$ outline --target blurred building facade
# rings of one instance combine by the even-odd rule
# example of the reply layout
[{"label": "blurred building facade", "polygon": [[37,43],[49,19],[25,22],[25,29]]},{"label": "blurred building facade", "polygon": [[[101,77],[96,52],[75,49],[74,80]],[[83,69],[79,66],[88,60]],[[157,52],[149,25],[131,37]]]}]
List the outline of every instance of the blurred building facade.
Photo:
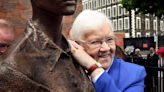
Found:
[{"label": "blurred building facade", "polygon": [[82,2],[83,6],[83,10],[88,9],[96,10],[102,12],[108,16],[112,21],[114,29],[115,34],[116,33],[120,32],[124,34],[125,38],[128,38],[133,37],[131,38],[140,37],[146,37],[155,36],[157,33],[160,36],[164,36],[164,17],[163,19],[159,19],[156,17],[152,15],[148,14],[142,15],[144,14],[135,14],[135,11],[133,10],[131,10],[131,12],[128,11],[124,8],[123,8],[121,3],[119,2],[122,0],[83,0]]}]

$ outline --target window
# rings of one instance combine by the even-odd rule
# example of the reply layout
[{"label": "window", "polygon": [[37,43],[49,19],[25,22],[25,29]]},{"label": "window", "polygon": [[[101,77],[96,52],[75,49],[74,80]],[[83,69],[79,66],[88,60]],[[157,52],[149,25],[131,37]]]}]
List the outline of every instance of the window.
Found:
[{"label": "window", "polygon": [[96,8],[96,4],[95,0],[92,0],[92,9],[95,9]]},{"label": "window", "polygon": [[97,1],[98,3],[98,0],[94,0],[95,8],[99,7],[98,6]]},{"label": "window", "polygon": [[123,19],[121,18],[122,19],[118,19],[118,30],[123,30]]},{"label": "window", "polygon": [[136,29],[141,29],[141,18],[140,17],[136,17]]},{"label": "window", "polygon": [[150,33],[146,33],[146,37],[150,37]]},{"label": "window", "polygon": [[150,30],[150,21],[147,17],[145,20],[145,30]]},{"label": "window", "polygon": [[117,16],[117,9],[116,5],[111,7],[113,8],[112,9],[113,13],[112,11],[113,17],[115,17]]},{"label": "window", "polygon": [[125,17],[127,18],[124,18],[124,29],[129,29],[129,17]]},{"label": "window", "polygon": [[160,21],[160,30],[163,31],[164,31],[164,22],[162,21]]},{"label": "window", "polygon": [[102,6],[105,6],[106,4],[106,0],[102,0]]},{"label": "window", "polygon": [[145,16],[150,16],[149,12],[148,14],[145,14]]},{"label": "window", "polygon": [[129,14],[129,13],[124,7],[124,14]]},{"label": "window", "polygon": [[100,5],[99,6],[100,2],[99,4],[100,0],[96,0],[96,4],[98,8]]},{"label": "window", "polygon": [[112,22],[113,26],[114,31],[118,30],[117,29],[117,20],[113,20],[113,24]]},{"label": "window", "polygon": [[102,10],[102,14],[103,12],[106,16],[106,8],[103,8]]},{"label": "window", "polygon": [[84,9],[88,9],[88,2],[85,2],[84,5]]},{"label": "window", "polygon": [[96,10],[100,12],[101,12],[101,9]]},{"label": "window", "polygon": [[112,3],[116,3],[116,0],[112,0]]},{"label": "window", "polygon": [[153,20],[153,30],[157,30],[157,20]]},{"label": "window", "polygon": [[121,16],[122,14],[122,5],[120,3],[118,6],[118,15]]},{"label": "window", "polygon": [[102,4],[102,0],[99,0],[99,5],[101,8]]},{"label": "window", "polygon": [[92,9],[92,3],[93,2],[89,1],[89,9]]},{"label": "window", "polygon": [[121,0],[118,0],[119,3]]},{"label": "window", "polygon": [[108,7],[107,10],[107,17],[109,17],[110,19],[111,15],[111,7]]},{"label": "window", "polygon": [[141,37],[141,32],[137,32],[137,37]]},{"label": "window", "polygon": [[129,38],[130,36],[130,34],[129,33],[125,33],[125,38]]},{"label": "window", "polygon": [[107,0],[107,3],[108,5],[111,4],[111,0]]}]

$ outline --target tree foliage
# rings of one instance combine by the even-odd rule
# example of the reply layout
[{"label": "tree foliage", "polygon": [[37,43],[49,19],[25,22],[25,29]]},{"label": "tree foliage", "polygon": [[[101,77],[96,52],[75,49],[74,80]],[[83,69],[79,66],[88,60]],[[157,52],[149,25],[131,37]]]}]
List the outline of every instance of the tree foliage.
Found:
[{"label": "tree foliage", "polygon": [[135,10],[137,14],[138,13],[140,13],[138,12],[145,14],[150,13],[151,14],[155,14],[156,16],[161,17],[163,14],[164,16],[164,0],[122,0],[121,2],[124,8],[126,8],[128,10]]}]

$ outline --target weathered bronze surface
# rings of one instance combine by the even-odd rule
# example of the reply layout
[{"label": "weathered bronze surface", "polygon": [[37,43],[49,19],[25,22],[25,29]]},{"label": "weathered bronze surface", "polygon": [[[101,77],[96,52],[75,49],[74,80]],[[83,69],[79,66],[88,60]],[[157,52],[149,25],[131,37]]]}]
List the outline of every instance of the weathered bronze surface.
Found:
[{"label": "weathered bronze surface", "polygon": [[67,41],[62,35],[62,21],[63,15],[68,15],[73,14],[74,10],[75,10],[76,0],[72,1],[62,0],[31,0],[33,9],[33,14],[32,19],[28,22],[27,27],[24,33],[16,41],[10,48],[7,55],[0,59],[0,92],[95,92],[94,88],[91,82],[83,70],[73,59],[70,52],[70,48]]}]

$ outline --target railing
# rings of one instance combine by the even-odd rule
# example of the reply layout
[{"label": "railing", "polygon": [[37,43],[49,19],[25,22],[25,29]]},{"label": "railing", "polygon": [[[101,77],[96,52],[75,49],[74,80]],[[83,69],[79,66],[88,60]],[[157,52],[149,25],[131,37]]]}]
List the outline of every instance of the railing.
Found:
[{"label": "railing", "polygon": [[163,81],[164,71],[164,67],[145,67],[147,74],[147,75],[145,79],[145,92],[164,92],[163,87],[164,79]]},{"label": "railing", "polygon": [[164,87],[163,82],[164,84],[163,76],[164,78],[164,59],[160,58],[158,62],[155,61],[150,63],[151,62],[144,60],[146,59],[140,59],[136,58],[138,59],[133,59],[133,63],[134,63],[144,66],[146,70],[147,75],[145,79],[145,92],[164,92],[163,88],[164,89],[163,85]]}]

